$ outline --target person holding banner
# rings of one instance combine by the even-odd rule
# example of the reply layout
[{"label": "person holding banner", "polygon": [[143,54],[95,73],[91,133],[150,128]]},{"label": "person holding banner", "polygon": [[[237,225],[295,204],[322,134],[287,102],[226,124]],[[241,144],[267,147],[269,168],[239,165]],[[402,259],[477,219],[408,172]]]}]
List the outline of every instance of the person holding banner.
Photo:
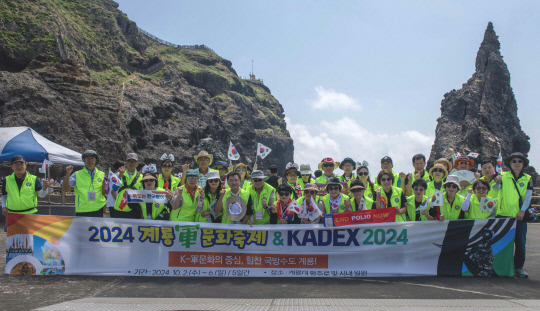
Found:
[{"label": "person holding banner", "polygon": [[472,186],[469,190],[469,194],[465,200],[462,209],[465,205],[469,204],[469,209],[465,213],[465,219],[479,219],[494,218],[496,213],[496,200],[492,198],[488,198],[487,195],[491,189],[490,185],[487,180],[482,179],[478,179]]},{"label": "person holding banner", "polygon": [[[171,211],[167,203],[147,202],[140,203],[140,211],[142,219],[163,220],[170,220]],[[154,173],[148,171],[143,173],[143,176],[141,180],[142,190],[147,190],[166,191],[164,188],[158,187],[158,180]],[[172,192],[168,191],[166,195],[167,199],[170,200],[173,198]],[[143,171],[145,170],[143,167]]]},{"label": "person holding banner", "polygon": [[141,189],[141,184],[142,174],[138,172],[137,168],[138,164],[138,155],[134,153],[127,154],[126,169],[120,168],[119,171],[119,175],[122,180],[122,184],[119,188],[113,186],[113,193],[116,197],[114,208],[115,210],[114,215],[110,214],[113,218],[123,218],[140,219],[140,213],[132,210],[131,206],[138,208],[137,203],[131,204],[127,204],[127,190],[137,190]]},{"label": "person holding banner", "polygon": [[296,200],[302,195],[302,188],[300,184],[296,181],[301,177],[300,173],[298,169],[298,164],[289,162],[286,166],[285,172],[285,176],[287,180],[287,184],[293,189],[292,197],[295,201]]},{"label": "person holding banner", "polygon": [[11,168],[13,172],[12,174],[2,179],[2,197],[1,201],[2,205],[2,214],[7,217],[7,213],[29,214],[33,214],[37,212],[37,195],[41,198],[45,197],[47,194],[49,185],[49,181],[45,178],[42,183],[36,176],[27,172],[26,167],[26,161],[22,155],[17,155],[11,158]]},{"label": "person holding banner", "polygon": [[250,177],[248,170],[247,172],[247,165],[243,163],[237,163],[234,168],[234,172],[238,173],[240,177],[240,188],[248,192],[251,185],[252,184],[248,181]]},{"label": "person holding banner", "polygon": [[396,215],[395,222],[402,222],[406,221],[407,201],[406,197],[402,189],[396,186],[392,186],[395,184],[394,175],[390,170],[383,169],[379,173],[376,179],[380,188],[376,189],[377,195],[377,200],[379,203],[386,202],[385,207],[392,207],[396,209]]},{"label": "person holding banner", "polygon": [[462,210],[464,212],[468,211],[469,206],[463,205],[465,198],[458,193],[460,189],[459,177],[453,175],[449,175],[443,185],[445,191],[443,195],[443,204],[440,210],[441,217],[444,217],[444,220],[455,220],[460,219],[461,214]]},{"label": "person holding banner", "polygon": [[105,186],[105,173],[95,167],[99,162],[99,158],[97,152],[93,150],[87,150],[82,155],[82,159],[85,164],[84,168],[72,174],[73,168],[71,165],[66,168],[66,175],[62,187],[63,192],[69,191],[70,187],[74,187],[75,197],[75,208],[76,216],[91,217],[103,217],[103,209],[108,201],[106,200],[107,192]]},{"label": "person holding banner", "polygon": [[351,194],[352,199],[351,200],[351,211],[369,210],[377,208],[376,207],[373,200],[364,196],[365,191],[366,187],[364,185],[360,180],[356,179],[356,180],[351,181],[349,191]]},{"label": "person holding banner", "polygon": [[529,165],[529,161],[521,152],[515,152],[505,159],[505,165],[512,170],[505,172],[496,178],[496,183],[500,185],[497,209],[497,217],[515,217],[517,221],[516,223],[515,246],[514,263],[515,273],[516,277],[525,278],[529,276],[523,269],[525,261],[527,225],[525,216],[530,204],[534,187],[533,180],[530,175],[523,172],[523,169]]},{"label": "person holding banner", "polygon": [[328,193],[320,199],[319,203],[319,207],[323,213],[328,214],[340,213],[342,212],[351,211],[351,204],[350,199],[346,194],[341,193],[342,187],[343,187],[338,178],[331,178],[326,185],[326,189]]},{"label": "person holding banner", "polygon": [[179,221],[194,222],[197,211],[198,204],[203,204],[203,199],[202,188],[198,185],[199,173],[196,169],[190,169],[184,174],[186,183],[175,191],[175,198],[171,204],[172,210],[170,220],[173,221]]},{"label": "person holding banner", "polygon": [[208,174],[206,184],[204,188],[202,193],[204,197],[202,202],[202,206],[200,206],[201,201],[197,206],[197,213],[195,219],[196,222],[207,222],[209,223],[214,222],[221,223],[221,219],[219,217],[222,215],[215,212],[215,206],[217,203],[221,190],[223,189],[220,177],[218,172],[213,171]]},{"label": "person holding banner", "polygon": [[425,194],[427,187],[427,182],[422,178],[418,178],[412,183],[413,195],[407,197],[407,221],[426,221],[429,219],[424,215],[420,213],[424,210],[427,210],[428,206],[428,198]]},{"label": "person holding banner", "polygon": [[337,178],[337,176],[333,173],[335,169],[339,167],[339,164],[335,163],[333,159],[328,157],[327,158],[323,158],[321,162],[319,163],[318,168],[319,170],[324,171],[322,175],[316,179],[317,183],[321,183],[326,184],[329,180],[333,178]]},{"label": "person holding banner", "polygon": [[303,193],[304,194],[302,197],[298,198],[297,203],[302,206],[302,207],[305,212],[305,217],[301,217],[301,223],[306,224],[318,223],[322,215],[322,213],[319,208],[317,203],[318,199],[317,197],[318,189],[316,185],[311,183],[309,183],[304,186]]},{"label": "person holding banner", "polygon": [[254,217],[255,215],[254,223],[255,225],[268,224],[270,223],[271,207],[275,203],[276,199],[276,193],[274,188],[268,184],[263,181],[265,177],[263,172],[259,170],[254,170],[251,176],[252,185],[249,189],[250,196],[253,203]]},{"label": "person holding banner", "polygon": [[357,174],[357,179],[360,180],[365,187],[364,196],[373,201],[376,199],[375,185],[373,183],[370,179],[369,172],[369,170],[367,166],[367,162],[363,161],[366,162],[361,166],[359,166],[356,172]]},{"label": "person holding banner", "polygon": [[286,184],[283,184],[278,187],[277,191],[279,195],[279,200],[273,205],[272,210],[273,211],[270,216],[270,223],[275,224],[300,224],[301,222],[300,214],[302,213],[302,208],[297,201],[292,199],[291,196],[294,191],[292,187]]},{"label": "person holding banner", "polygon": [[245,224],[249,221],[250,226],[254,224],[252,216],[253,214],[253,200],[252,200],[249,192],[241,188],[240,185],[241,178],[239,173],[235,171],[228,173],[227,182],[230,188],[221,190],[220,197],[215,207],[215,211],[219,213],[223,212],[222,223],[230,224],[237,223]]},{"label": "person holding banner", "polygon": [[162,188],[169,191],[174,192],[180,185],[181,179],[177,177],[172,175],[172,171],[174,166],[175,157],[171,154],[167,155],[165,152],[160,158],[161,162],[161,173],[157,177],[158,185],[157,183],[157,188]]}]

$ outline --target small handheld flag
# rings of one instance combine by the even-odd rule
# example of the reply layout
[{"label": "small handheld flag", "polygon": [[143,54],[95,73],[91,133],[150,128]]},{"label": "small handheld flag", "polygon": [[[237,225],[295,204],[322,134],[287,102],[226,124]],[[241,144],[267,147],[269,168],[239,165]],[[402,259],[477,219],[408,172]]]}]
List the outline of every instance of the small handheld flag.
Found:
[{"label": "small handheld flag", "polygon": [[272,149],[258,142],[257,153],[263,160],[272,150]]},{"label": "small handheld flag", "polygon": [[39,170],[39,172],[45,174],[47,173],[47,168],[48,170],[49,166],[53,164],[53,163],[46,159],[45,158],[42,164],[42,166]]},{"label": "small handheld flag", "polygon": [[113,170],[109,170],[109,173],[108,178],[109,184],[113,185],[118,186],[118,187],[122,185],[122,181],[121,180],[116,174],[111,171]]},{"label": "small handheld flag", "polygon": [[502,162],[503,162],[501,153],[499,153],[496,166],[496,172],[501,173],[502,173]]},{"label": "small handheld flag", "polygon": [[228,152],[228,158],[231,160],[237,160],[241,157],[240,156],[238,152],[232,143],[231,141],[230,144]]}]

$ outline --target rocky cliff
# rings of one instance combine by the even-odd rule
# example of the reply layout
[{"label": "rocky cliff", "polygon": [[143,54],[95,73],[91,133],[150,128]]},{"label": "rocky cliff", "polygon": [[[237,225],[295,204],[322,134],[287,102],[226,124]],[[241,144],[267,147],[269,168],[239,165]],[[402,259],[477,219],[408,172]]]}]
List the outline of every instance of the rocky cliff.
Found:
[{"label": "rocky cliff", "polygon": [[439,158],[448,156],[445,150],[450,147],[462,153],[477,152],[482,157],[497,157],[500,149],[504,158],[513,152],[529,153],[530,148],[529,137],[522,131],[517,113],[517,104],[510,83],[510,73],[500,53],[500,43],[490,21],[485,31],[484,38],[477,54],[474,75],[458,90],[453,90],[445,94],[441,104],[441,115],[437,121],[435,141],[432,148],[429,163]]},{"label": "rocky cliff", "polygon": [[214,154],[215,160],[226,160],[229,141],[233,142],[242,156],[241,162],[254,162],[257,141],[274,149],[272,153],[260,163],[263,167],[276,164],[282,167],[293,158],[293,142],[286,128],[282,106],[271,94],[266,86],[240,79],[229,61],[222,58],[205,46],[184,47],[161,43],[138,29],[137,25],[118,9],[118,4],[110,0],[68,1],[2,0],[0,6],[0,126],[30,126],[48,139],[80,152],[95,148],[102,156],[103,166],[109,165],[129,152],[137,152],[145,162],[154,162],[165,152],[174,154],[180,163],[193,161],[193,155],[204,149]]}]

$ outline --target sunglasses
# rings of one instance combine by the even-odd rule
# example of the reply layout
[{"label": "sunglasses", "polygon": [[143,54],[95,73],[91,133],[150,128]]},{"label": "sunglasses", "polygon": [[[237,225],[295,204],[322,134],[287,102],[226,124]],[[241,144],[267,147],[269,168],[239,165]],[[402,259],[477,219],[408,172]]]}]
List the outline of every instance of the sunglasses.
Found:
[{"label": "sunglasses", "polygon": [[313,195],[317,193],[317,191],[315,190],[304,190],[305,195],[306,194],[310,194]]},{"label": "sunglasses", "polygon": [[381,178],[381,182],[392,181],[392,178]]},{"label": "sunglasses", "polygon": [[208,162],[211,161],[207,158],[199,158],[198,161],[204,162]]},{"label": "sunglasses", "polygon": [[512,160],[511,163],[523,163],[523,160]]},{"label": "sunglasses", "polygon": [[279,192],[279,194],[278,192],[279,196],[288,196],[291,194],[288,192]]},{"label": "sunglasses", "polygon": [[366,189],[353,189],[349,191],[351,191],[351,193],[358,193],[363,191]]},{"label": "sunglasses", "polygon": [[253,179],[253,182],[259,182],[263,181],[263,179]]},{"label": "sunglasses", "polygon": [[194,180],[194,179],[198,179],[198,176],[187,176],[187,179]]},{"label": "sunglasses", "polygon": [[332,186],[334,187],[328,187],[327,189],[330,191],[338,190],[341,189],[337,186]]},{"label": "sunglasses", "polygon": [[486,187],[476,187],[476,191],[486,191],[489,189]]},{"label": "sunglasses", "polygon": [[445,188],[449,188],[456,189],[458,188],[458,186],[454,184],[449,184],[445,186]]},{"label": "sunglasses", "polygon": [[146,183],[147,182],[155,182],[155,180],[153,179],[147,179],[143,181]]},{"label": "sunglasses", "polygon": [[326,164],[321,165],[324,167],[333,167],[334,165],[335,164],[328,163]]},{"label": "sunglasses", "polygon": [[208,183],[217,183],[221,180],[215,179],[212,179],[208,180]]},{"label": "sunglasses", "polygon": [[444,171],[445,170],[441,169],[436,168],[438,169],[433,169],[432,172],[434,173],[438,173],[436,172],[440,173],[444,173]]},{"label": "sunglasses", "polygon": [[470,163],[467,161],[458,161],[458,164],[468,165]]},{"label": "sunglasses", "polygon": [[360,172],[356,174],[359,176],[368,176],[369,173],[367,172]]}]

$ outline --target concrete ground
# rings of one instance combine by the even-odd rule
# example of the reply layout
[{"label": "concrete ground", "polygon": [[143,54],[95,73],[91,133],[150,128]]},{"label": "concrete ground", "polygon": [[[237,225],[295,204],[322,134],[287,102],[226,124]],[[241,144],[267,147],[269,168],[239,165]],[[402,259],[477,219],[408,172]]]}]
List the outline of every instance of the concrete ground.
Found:
[{"label": "concrete ground", "polygon": [[[0,275],[0,310],[24,310],[42,308],[46,310],[100,310],[104,309],[127,310],[149,309],[156,310],[183,310],[187,309],[208,310],[290,310],[330,310],[339,305],[342,310],[358,309],[358,303],[368,309],[373,305],[379,310],[427,309],[432,310],[453,308],[463,310],[468,309],[483,310],[482,306],[496,309],[493,304],[502,308],[515,310],[540,308],[540,235],[540,223],[529,224],[528,232],[526,270],[529,274],[529,279],[505,278],[430,277],[396,278],[368,278],[364,279],[342,278],[187,278],[56,276],[18,276]],[[4,272],[5,260],[6,234],[0,230],[0,271]],[[184,298],[214,298],[192,300]],[[230,298],[221,300],[215,298]]]}]

